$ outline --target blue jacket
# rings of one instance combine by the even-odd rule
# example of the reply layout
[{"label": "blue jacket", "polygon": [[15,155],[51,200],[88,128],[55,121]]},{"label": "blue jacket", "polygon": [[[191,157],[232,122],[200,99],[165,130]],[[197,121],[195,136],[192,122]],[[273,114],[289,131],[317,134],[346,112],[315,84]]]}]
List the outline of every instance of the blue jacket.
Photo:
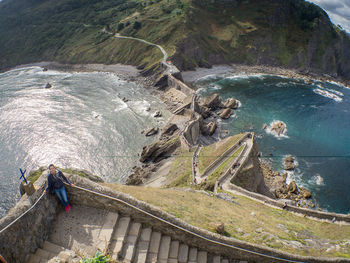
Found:
[{"label": "blue jacket", "polygon": [[63,187],[64,187],[64,185],[63,181],[64,181],[69,184],[71,184],[71,182],[65,177],[61,171],[57,170],[56,175],[54,175],[50,173],[47,178],[47,182],[48,182],[47,186],[46,191],[51,190],[59,189]]}]

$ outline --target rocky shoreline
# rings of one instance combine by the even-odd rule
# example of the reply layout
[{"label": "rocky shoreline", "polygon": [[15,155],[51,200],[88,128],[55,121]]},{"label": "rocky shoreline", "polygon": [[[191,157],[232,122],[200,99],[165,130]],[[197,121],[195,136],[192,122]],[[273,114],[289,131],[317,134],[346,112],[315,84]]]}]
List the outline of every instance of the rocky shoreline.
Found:
[{"label": "rocky shoreline", "polygon": [[185,83],[192,84],[197,80],[206,76],[210,75],[214,75],[225,76],[234,74],[235,75],[267,74],[270,75],[282,76],[282,77],[298,79],[304,79],[307,83],[313,81],[313,80],[325,82],[325,81],[334,82],[338,83],[345,86],[350,87],[350,81],[343,80],[326,74],[321,75],[313,73],[306,71],[301,71],[294,69],[284,69],[286,68],[259,65],[251,66],[253,65],[230,64],[228,65],[216,65],[211,68],[200,68],[193,71],[188,71],[182,72],[183,78]]}]

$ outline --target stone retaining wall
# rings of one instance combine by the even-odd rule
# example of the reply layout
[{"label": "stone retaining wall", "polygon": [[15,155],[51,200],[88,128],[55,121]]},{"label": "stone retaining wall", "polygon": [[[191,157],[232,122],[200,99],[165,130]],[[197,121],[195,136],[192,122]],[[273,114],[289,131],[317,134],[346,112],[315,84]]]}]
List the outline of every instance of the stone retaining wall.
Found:
[{"label": "stone retaining wall", "polygon": [[[59,202],[55,196],[47,193],[37,204],[36,206],[20,219],[2,233],[0,235],[0,254],[6,259],[8,263],[23,263],[27,261],[27,256],[34,252],[37,248],[42,246],[45,240],[47,240],[51,229],[51,224],[56,215]],[[25,193],[15,207],[10,210],[6,216],[0,219],[0,230],[3,229],[29,209],[39,198],[46,184],[46,176],[42,176],[34,185],[39,190],[29,197]]]},{"label": "stone retaining wall", "polygon": [[[350,215],[333,213],[326,212],[315,210],[305,208],[301,208],[296,206],[289,205],[285,208],[285,210],[293,212],[310,217],[323,220],[331,220],[335,217],[336,221],[341,221],[345,222],[350,223]],[[229,186],[231,190],[235,191],[247,197],[252,198],[270,205],[283,209],[284,204],[278,201],[261,194],[253,192],[251,192],[231,183]]]},{"label": "stone retaining wall", "polygon": [[168,74],[168,86],[171,87],[175,88],[181,91],[186,95],[188,96],[192,96],[194,92],[194,91],[181,81],[170,74]]}]

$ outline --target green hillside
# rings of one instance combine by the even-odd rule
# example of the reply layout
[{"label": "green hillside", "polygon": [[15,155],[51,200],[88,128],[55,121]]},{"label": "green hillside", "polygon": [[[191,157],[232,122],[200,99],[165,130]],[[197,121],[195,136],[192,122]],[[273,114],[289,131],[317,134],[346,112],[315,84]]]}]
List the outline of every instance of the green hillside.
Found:
[{"label": "green hillside", "polygon": [[58,1],[48,0],[3,0],[0,4],[0,69],[20,64],[48,60],[72,63],[84,63],[95,62],[108,64],[117,63],[125,63],[145,67],[156,67],[162,55],[158,49],[136,41],[116,39],[113,34],[105,33],[103,28],[112,33],[118,32],[123,35],[139,37],[164,46],[174,63],[181,69],[191,69],[198,66],[207,68],[213,64],[229,62],[249,64],[260,64],[287,67],[350,78],[350,66],[346,62],[349,57],[350,40],[345,33],[331,23],[326,13],[314,4],[300,0],[169,0],[101,0],[62,0]]}]

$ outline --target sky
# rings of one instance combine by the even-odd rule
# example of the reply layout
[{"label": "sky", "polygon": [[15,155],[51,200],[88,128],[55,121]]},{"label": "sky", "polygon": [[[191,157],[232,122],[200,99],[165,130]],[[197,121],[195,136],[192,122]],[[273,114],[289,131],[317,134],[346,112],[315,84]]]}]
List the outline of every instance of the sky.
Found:
[{"label": "sky", "polygon": [[328,14],[333,23],[336,25],[340,24],[342,28],[346,30],[348,34],[349,32],[350,34],[350,0],[307,0],[316,4],[325,10]]}]

